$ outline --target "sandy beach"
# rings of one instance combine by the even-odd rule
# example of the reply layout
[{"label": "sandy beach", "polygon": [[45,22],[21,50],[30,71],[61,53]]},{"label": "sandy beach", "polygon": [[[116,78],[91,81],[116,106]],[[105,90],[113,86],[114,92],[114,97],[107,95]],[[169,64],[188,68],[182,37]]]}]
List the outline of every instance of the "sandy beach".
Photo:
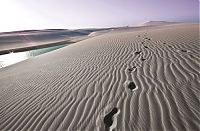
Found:
[{"label": "sandy beach", "polygon": [[100,35],[90,34],[92,37],[51,52],[46,53],[4,68],[0,68],[0,131],[6,131],[82,131],[150,131],[199,131],[200,117],[200,92],[199,65],[200,59],[199,46],[200,42],[199,37],[199,24],[184,23],[135,28],[131,27],[117,30],[113,30]]}]

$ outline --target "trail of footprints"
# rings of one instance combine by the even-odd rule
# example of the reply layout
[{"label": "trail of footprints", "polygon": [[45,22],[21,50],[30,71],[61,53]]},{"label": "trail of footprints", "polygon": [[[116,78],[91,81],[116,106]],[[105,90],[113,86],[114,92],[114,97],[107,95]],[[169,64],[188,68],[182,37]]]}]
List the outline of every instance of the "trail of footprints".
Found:
[{"label": "trail of footprints", "polygon": [[[118,114],[120,110],[118,108],[114,107],[104,118],[103,120],[104,122],[105,127],[105,131],[112,131],[114,127],[113,124],[114,121],[116,121],[117,114]],[[131,92],[137,90],[137,88],[136,84],[132,81],[130,81],[127,86],[127,87]],[[129,67],[128,70],[129,73],[135,72],[137,70],[136,66],[132,66],[134,67]],[[142,54],[142,51],[138,51],[133,54],[138,55]],[[142,61],[142,62],[146,60],[147,59],[143,58],[143,55],[140,60]],[[146,37],[143,39],[147,40],[151,40],[151,38]],[[149,47],[145,46],[143,47],[147,49]],[[141,43],[144,44],[144,41]],[[140,37],[140,35],[137,36]]]},{"label": "trail of footprints", "polygon": [[[104,118],[105,131],[112,131],[114,127],[113,125],[113,121],[116,121],[117,114],[118,114],[120,110],[118,108],[114,107]],[[127,84],[127,88],[128,88],[130,92],[132,92],[138,89],[138,88],[134,82],[135,81],[131,81]],[[145,33],[144,36],[143,41],[141,43],[145,49],[146,49],[150,48],[146,45],[143,44],[147,43],[147,41],[151,41],[151,38],[147,37],[147,33]],[[140,55],[141,55],[141,58],[138,60],[141,60],[143,63],[146,59],[142,56],[142,51],[138,51],[134,52],[134,54],[135,56]],[[135,72],[137,69],[137,67],[135,66],[131,67],[129,67],[128,70],[129,73]],[[188,51],[184,49],[179,49],[181,50],[177,50],[178,52],[187,53]],[[167,46],[172,49],[172,46],[170,45]],[[141,35],[136,36],[141,38]],[[165,45],[168,44],[164,42],[163,44]]]},{"label": "trail of footprints", "polygon": [[[137,89],[137,87],[133,81],[130,81],[128,85],[129,86],[127,86],[130,91],[133,91]],[[145,32],[143,40],[141,43],[145,49],[148,49],[148,46],[146,45],[144,45],[146,40],[150,40],[149,41],[152,39],[146,36],[148,34]],[[141,57],[140,59],[142,62],[146,60],[146,58],[145,58],[140,54],[142,54],[142,51],[137,51],[134,53],[137,57],[137,55],[141,55]],[[137,67],[136,69],[136,66],[134,66],[129,68],[128,69],[130,74],[132,71],[136,71]],[[141,37],[141,35],[138,35],[138,37]]]}]

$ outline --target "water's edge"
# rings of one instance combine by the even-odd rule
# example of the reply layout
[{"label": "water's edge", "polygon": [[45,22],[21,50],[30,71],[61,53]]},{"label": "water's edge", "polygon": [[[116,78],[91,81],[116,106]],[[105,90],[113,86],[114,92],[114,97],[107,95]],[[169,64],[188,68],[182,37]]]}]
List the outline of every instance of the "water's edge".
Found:
[{"label": "water's edge", "polygon": [[64,44],[66,45],[60,45],[52,46],[38,49],[28,50],[30,51],[15,52],[16,53],[12,52],[8,54],[0,55],[0,68],[3,68],[8,66],[22,61],[36,56],[46,53],[51,51],[56,50],[63,47],[67,46],[69,44]]}]

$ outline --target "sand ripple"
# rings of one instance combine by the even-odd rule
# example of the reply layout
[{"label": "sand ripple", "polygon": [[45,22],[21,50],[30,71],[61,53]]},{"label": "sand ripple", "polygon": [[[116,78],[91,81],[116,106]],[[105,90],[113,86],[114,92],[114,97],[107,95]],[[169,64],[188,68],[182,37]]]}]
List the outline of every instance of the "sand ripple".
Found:
[{"label": "sand ripple", "polygon": [[176,130],[183,131],[198,131],[200,122],[200,107],[199,59],[199,24],[176,24],[178,25],[162,26],[148,29],[142,28],[137,30],[131,29],[124,29],[120,31],[115,31],[88,39],[66,47],[16,64],[5,68],[0,69],[0,130],[6,131],[11,130],[23,131],[47,130],[51,131],[60,130],[60,131],[69,130],[74,131],[79,130],[83,131],[106,130],[113,129],[121,131],[146,131],[150,130],[155,131],[159,131],[163,130],[170,131]]}]

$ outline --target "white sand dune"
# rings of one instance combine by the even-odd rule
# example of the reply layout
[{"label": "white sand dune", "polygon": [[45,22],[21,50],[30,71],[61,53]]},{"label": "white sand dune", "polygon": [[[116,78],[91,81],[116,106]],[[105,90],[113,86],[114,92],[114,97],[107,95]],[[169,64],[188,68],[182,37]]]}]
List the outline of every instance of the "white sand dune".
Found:
[{"label": "white sand dune", "polygon": [[147,21],[138,25],[139,26],[156,26],[167,25],[171,24],[169,25],[174,24],[179,24],[182,22],[175,22],[161,21]]},{"label": "white sand dune", "polygon": [[45,30],[27,30],[23,31],[7,32],[0,33],[0,54],[5,54],[11,52],[25,51],[27,50],[45,47],[57,45],[74,43],[88,38],[90,37],[88,35],[92,32],[96,32],[104,30],[110,30],[108,29],[79,29],[75,30],[59,29],[47,29]]},{"label": "white sand dune", "polygon": [[117,131],[146,131],[150,130],[155,131],[199,131],[200,117],[200,103],[199,62],[200,58],[199,47],[199,24],[177,24],[175,25],[163,26],[152,28],[130,29],[118,31],[114,31],[82,41],[52,52],[47,53],[7,67],[0,69],[0,130],[6,131],[10,131],[14,130],[19,131],[48,131],[53,131],[57,130],[62,131],[93,131],[97,130],[101,131],[105,130],[114,129]]}]

